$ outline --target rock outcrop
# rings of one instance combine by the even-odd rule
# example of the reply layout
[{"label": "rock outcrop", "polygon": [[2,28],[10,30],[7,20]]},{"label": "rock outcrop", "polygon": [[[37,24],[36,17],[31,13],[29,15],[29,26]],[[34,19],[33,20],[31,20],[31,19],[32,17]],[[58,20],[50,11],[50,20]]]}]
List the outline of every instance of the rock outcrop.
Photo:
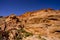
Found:
[{"label": "rock outcrop", "polygon": [[34,11],[32,12],[28,12],[22,15],[18,16],[17,16],[13,14],[9,16],[3,17],[1,15],[0,20],[0,40],[60,40],[60,10],[47,9],[43,9],[43,10]]}]

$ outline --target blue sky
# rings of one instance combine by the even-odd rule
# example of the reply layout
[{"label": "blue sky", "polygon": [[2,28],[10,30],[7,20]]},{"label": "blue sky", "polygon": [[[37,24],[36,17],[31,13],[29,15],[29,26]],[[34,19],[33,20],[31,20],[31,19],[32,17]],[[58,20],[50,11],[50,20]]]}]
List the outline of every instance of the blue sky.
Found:
[{"label": "blue sky", "polygon": [[60,9],[60,0],[0,0],[0,16],[5,16],[9,15],[13,13],[17,15],[20,15],[26,12],[31,11],[42,9],[52,8],[55,9]]}]

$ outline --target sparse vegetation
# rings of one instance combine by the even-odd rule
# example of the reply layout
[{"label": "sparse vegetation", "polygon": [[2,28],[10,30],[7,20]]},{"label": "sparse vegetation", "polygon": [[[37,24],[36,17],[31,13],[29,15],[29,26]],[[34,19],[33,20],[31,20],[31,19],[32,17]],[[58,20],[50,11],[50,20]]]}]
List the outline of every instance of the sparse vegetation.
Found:
[{"label": "sparse vegetation", "polygon": [[19,32],[17,33],[16,34],[15,39],[18,40],[23,40],[21,39],[25,38],[29,36],[32,36],[33,34],[25,31],[24,29],[16,30]]}]

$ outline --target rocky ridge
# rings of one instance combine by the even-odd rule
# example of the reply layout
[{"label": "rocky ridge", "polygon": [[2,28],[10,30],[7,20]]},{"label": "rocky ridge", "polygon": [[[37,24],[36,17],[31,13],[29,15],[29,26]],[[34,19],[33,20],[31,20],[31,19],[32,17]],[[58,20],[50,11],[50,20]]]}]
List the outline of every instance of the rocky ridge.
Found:
[{"label": "rocky ridge", "polygon": [[34,11],[32,12],[28,12],[19,16],[17,16],[13,14],[9,16],[3,17],[4,16],[0,16],[0,40],[60,40],[60,10],[47,9],[43,9],[43,10]]}]

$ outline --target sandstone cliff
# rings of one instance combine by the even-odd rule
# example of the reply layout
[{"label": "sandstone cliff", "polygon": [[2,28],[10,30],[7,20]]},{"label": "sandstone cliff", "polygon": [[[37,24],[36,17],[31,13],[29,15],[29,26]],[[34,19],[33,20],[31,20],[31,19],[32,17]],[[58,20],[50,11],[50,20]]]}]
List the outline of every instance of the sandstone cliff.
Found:
[{"label": "sandstone cliff", "polygon": [[0,40],[60,40],[60,10],[46,9],[42,9],[44,10],[40,10],[31,12],[26,12],[25,14],[18,16],[17,16],[13,14],[9,16],[3,17],[1,15],[0,20]]}]

